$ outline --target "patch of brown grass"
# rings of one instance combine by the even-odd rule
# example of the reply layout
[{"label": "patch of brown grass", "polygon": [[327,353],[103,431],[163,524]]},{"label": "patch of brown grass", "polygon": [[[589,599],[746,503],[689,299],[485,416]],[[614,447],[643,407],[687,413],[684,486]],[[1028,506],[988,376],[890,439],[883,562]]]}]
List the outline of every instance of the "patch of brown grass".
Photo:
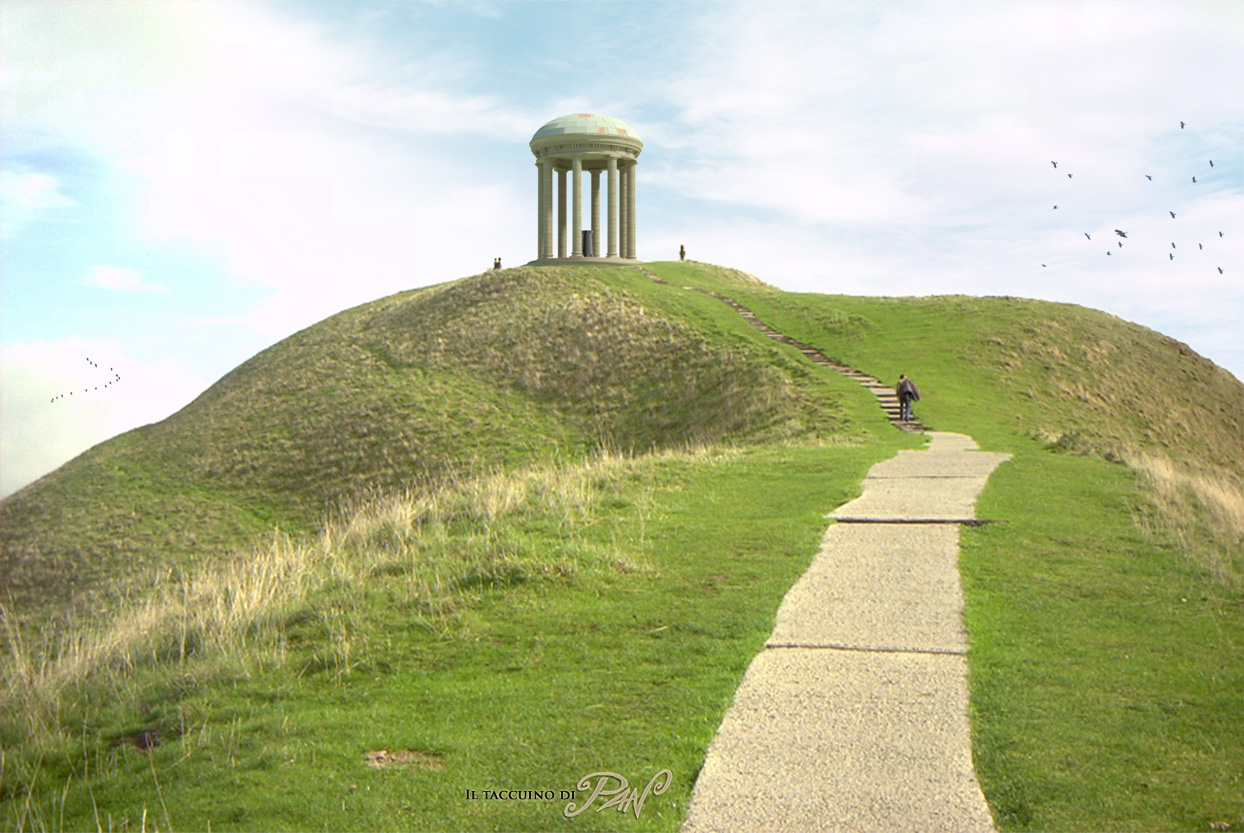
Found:
[{"label": "patch of brown grass", "polygon": [[442,756],[417,750],[395,750],[381,749],[369,751],[365,756],[365,760],[368,766],[378,769],[407,765],[418,768],[434,770],[444,770],[444,764]]},{"label": "patch of brown grass", "polygon": [[1233,473],[1223,469],[1194,470],[1176,463],[1167,457],[1144,452],[1133,452],[1127,456],[1127,464],[1142,475],[1154,512],[1143,517],[1141,526],[1151,533],[1162,533],[1174,539],[1184,551],[1225,584],[1244,586],[1244,483]]}]

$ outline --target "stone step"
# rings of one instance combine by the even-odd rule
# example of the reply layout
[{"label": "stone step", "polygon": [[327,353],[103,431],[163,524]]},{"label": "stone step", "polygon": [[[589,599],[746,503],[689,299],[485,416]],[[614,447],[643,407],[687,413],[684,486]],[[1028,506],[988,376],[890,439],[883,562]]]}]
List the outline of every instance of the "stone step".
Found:
[{"label": "stone step", "polygon": [[[816,348],[789,337],[760,320],[755,313],[730,297],[705,290],[694,290],[703,292],[725,303],[737,311],[743,319],[773,340],[793,346],[816,364],[824,365],[859,383],[873,393],[890,422],[901,430],[911,432],[924,432],[927,428],[917,420],[901,421],[901,405],[894,388],[869,375],[828,358]],[[666,283],[649,270],[639,267],[646,276],[660,283]]]}]

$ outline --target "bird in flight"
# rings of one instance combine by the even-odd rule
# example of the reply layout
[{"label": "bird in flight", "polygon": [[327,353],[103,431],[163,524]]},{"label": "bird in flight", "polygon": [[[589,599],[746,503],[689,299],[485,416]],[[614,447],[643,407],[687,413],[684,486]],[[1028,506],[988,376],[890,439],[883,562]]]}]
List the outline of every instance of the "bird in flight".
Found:
[{"label": "bird in flight", "polygon": [[1108,256],[1110,256],[1112,255],[1112,251],[1108,250],[1107,253]]},{"label": "bird in flight", "polygon": [[1223,274],[1223,269],[1220,267],[1218,267],[1218,272],[1219,270],[1220,274]]},{"label": "bird in flight", "polygon": [[1219,235],[1221,239],[1223,236],[1223,234],[1220,230]]},{"label": "bird in flight", "polygon": [[1169,253],[1170,260],[1174,261],[1173,260],[1173,253]]},{"label": "bird in flight", "polygon": [[1057,162],[1055,161],[1051,161],[1051,163],[1054,167],[1056,170],[1057,166]]},{"label": "bird in flight", "polygon": [[1175,218],[1175,212],[1171,211],[1172,212],[1169,212],[1172,218]]},{"label": "bird in flight", "polygon": [[1059,207],[1056,205],[1054,205],[1053,208],[1056,209]]},{"label": "bird in flight", "polygon": [[1203,244],[1199,243],[1198,244],[1199,250],[1203,250]]},{"label": "bird in flight", "polygon": [[1087,233],[1084,233],[1087,239],[1091,240],[1091,236]]},{"label": "bird in flight", "polygon": [[1209,160],[1209,163],[1211,167],[1214,167],[1214,164],[1212,160]]},{"label": "bird in flight", "polygon": [[1173,241],[1172,244],[1172,249],[1177,248],[1175,243]]},{"label": "bird in flight", "polygon": [[1067,174],[1068,178],[1073,178],[1073,174],[1069,173]]},{"label": "bird in flight", "polygon": [[1127,237],[1127,233],[1123,231],[1116,229],[1115,228],[1115,233],[1119,236],[1125,238]]},{"label": "bird in flight", "polygon": [[1148,180],[1152,181],[1152,176],[1150,175],[1145,175]]},{"label": "bird in flight", "polygon": [[1186,122],[1181,121],[1180,124],[1181,129],[1184,129],[1185,123]]},{"label": "bird in flight", "polygon": [[1192,182],[1195,183],[1197,181],[1195,176],[1192,177]]},{"label": "bird in flight", "polygon": [[1118,245],[1121,249],[1123,246],[1123,245],[1122,241],[1120,241],[1119,240]]}]

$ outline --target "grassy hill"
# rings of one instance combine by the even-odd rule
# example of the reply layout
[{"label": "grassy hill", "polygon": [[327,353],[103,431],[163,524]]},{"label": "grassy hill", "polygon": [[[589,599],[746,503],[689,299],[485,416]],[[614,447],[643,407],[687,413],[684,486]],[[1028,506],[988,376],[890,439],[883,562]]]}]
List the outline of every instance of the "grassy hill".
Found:
[{"label": "grassy hill", "polygon": [[[967,432],[987,447],[1017,452],[1038,447],[1083,457],[1121,463],[1145,477],[1156,514],[1146,522],[1166,524],[1226,581],[1238,583],[1244,575],[1244,385],[1232,375],[1171,338],[1106,313],[1073,305],[1012,298],[938,297],[916,298],[868,298],[787,293],[767,287],[744,286],[719,290],[746,305],[772,326],[842,362],[892,382],[903,372],[917,380],[924,398],[918,409],[925,423]],[[694,269],[672,266],[682,283],[699,286]]]},{"label": "grassy hill", "polygon": [[312,531],[339,506],[416,485],[431,487],[456,474],[546,460],[575,461],[597,448],[639,451],[711,442],[860,434],[835,392],[822,393],[834,380],[814,379],[805,367],[737,327],[706,298],[676,301],[634,269],[523,269],[519,268],[396,295],[336,315],[277,344],[234,370],[176,415],[102,444],[0,504],[0,583],[13,592],[17,611],[61,609],[71,603],[88,610],[99,595],[108,601],[129,583],[148,584],[151,573],[223,554],[276,525],[290,531]]},{"label": "grassy hill", "polygon": [[[13,592],[5,611],[0,815],[7,827],[498,829],[677,829],[706,746],[785,592],[811,560],[830,509],[853,496],[868,465],[920,440],[891,429],[867,392],[760,334],[705,290],[735,297],[783,332],[882,379],[906,372],[921,385],[920,418],[936,428],[971,433],[984,447],[1016,454],[990,481],[979,514],[1007,522],[963,533],[976,764],[993,811],[1003,829],[1198,829],[1244,822],[1238,775],[1244,763],[1244,486],[1244,385],[1181,345],[1141,327],[1083,308],[1006,298],[873,299],[786,293],[732,270],[691,263],[647,264],[667,285],[629,268],[516,268],[395,295],[333,316],[254,357],[171,418],[106,442],[0,504],[0,578]],[[623,772],[638,787],[667,767],[675,782],[639,816],[609,812],[566,820],[556,799],[488,800],[486,790],[565,790],[591,771]]]},{"label": "grassy hill", "polygon": [[[764,286],[744,285],[715,289],[743,303],[782,332],[821,349],[827,356],[885,379],[896,380],[902,372],[922,382],[921,413],[934,422],[951,422],[987,443],[1013,447],[1017,441],[1038,439],[1071,452],[1121,460],[1143,452],[1165,454],[1178,463],[1244,478],[1244,389],[1238,379],[1173,339],[1109,314],[1073,305],[1006,297],[969,297],[877,298],[791,293]],[[671,264],[671,279],[687,285],[715,288],[712,281],[699,281],[697,268]]]}]

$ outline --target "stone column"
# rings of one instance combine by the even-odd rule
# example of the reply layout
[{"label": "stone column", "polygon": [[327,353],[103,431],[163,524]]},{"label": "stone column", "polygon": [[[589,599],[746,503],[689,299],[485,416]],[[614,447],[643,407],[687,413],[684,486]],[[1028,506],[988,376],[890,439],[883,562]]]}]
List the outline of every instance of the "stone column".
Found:
[{"label": "stone column", "polygon": [[593,253],[594,257],[602,257],[600,250],[602,242],[600,236],[600,170],[591,170],[591,225]]},{"label": "stone column", "polygon": [[616,157],[610,156],[607,161],[608,179],[607,210],[608,240],[606,257],[618,257],[618,173]]},{"label": "stone column", "polygon": [[636,233],[636,198],[637,162],[632,162],[627,171],[627,178],[628,182],[627,191],[628,206],[627,213],[628,217],[627,228],[627,257],[633,259],[637,258]]},{"label": "stone column", "polygon": [[628,243],[629,239],[628,224],[629,217],[628,213],[629,201],[628,195],[629,177],[626,166],[622,164],[619,171],[619,257],[628,258]]},{"label": "stone column", "polygon": [[559,168],[557,172],[558,186],[558,218],[557,222],[558,234],[558,258],[565,258],[567,254],[566,231],[566,171]]},{"label": "stone column", "polygon": [[552,187],[553,177],[553,170],[551,161],[543,158],[540,162],[541,178],[541,221],[542,247],[540,253],[540,258],[551,258],[553,253],[553,191]]},{"label": "stone column", "polygon": [[581,258],[583,256],[582,241],[582,154],[575,154],[572,158],[572,245],[572,256]]},{"label": "stone column", "polygon": [[538,159],[535,164],[537,169],[537,259],[542,258],[544,251],[544,236],[545,232],[544,223],[544,202],[545,198],[544,189],[544,176],[543,165]]}]

